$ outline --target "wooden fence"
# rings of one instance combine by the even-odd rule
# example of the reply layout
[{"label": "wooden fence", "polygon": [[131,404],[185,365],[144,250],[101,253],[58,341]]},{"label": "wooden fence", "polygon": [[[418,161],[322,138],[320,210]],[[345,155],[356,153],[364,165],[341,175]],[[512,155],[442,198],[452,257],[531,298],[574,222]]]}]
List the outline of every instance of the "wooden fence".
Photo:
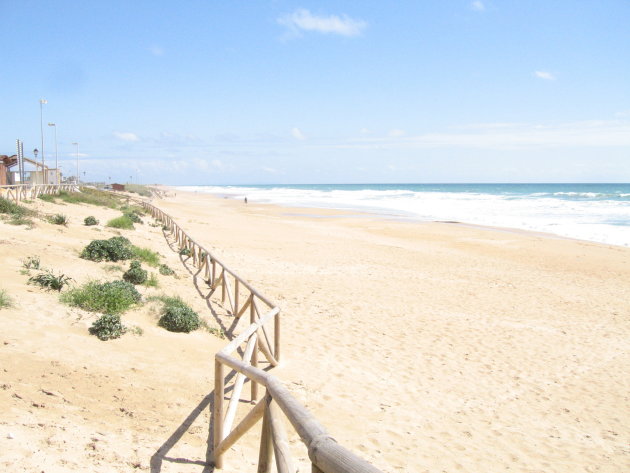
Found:
[{"label": "wooden fence", "polygon": [[32,200],[43,194],[57,194],[61,191],[78,191],[79,187],[74,184],[35,184],[31,185],[27,184],[19,184],[17,185],[10,185],[0,186],[0,197],[11,200],[17,203],[23,200]]},{"label": "wooden fence", "polygon": [[[271,473],[274,456],[278,473],[295,473],[296,469],[291,458],[288,439],[282,418],[282,413],[288,419],[307,449],[313,473],[382,473],[378,469],[340,445],[331,437],[314,417],[294,398],[279,380],[260,367],[259,352],[263,355],[269,365],[276,366],[280,358],[280,310],[278,306],[255,290],[252,286],[223,264],[210,252],[196,242],[167,214],[148,202],[140,201],[154,218],[164,223],[164,230],[170,233],[181,250],[188,249],[194,265],[205,272],[205,278],[212,292],[221,287],[222,303],[228,302],[231,313],[239,319],[249,310],[250,325],[239,335],[215,355],[215,380],[213,418],[213,456],[215,468],[222,469],[224,453],[262,418],[258,466],[257,473]],[[249,399],[254,405],[237,426],[233,426],[239,404],[244,404],[241,400],[244,383],[249,378],[251,390]],[[229,402],[225,402],[226,391],[226,379],[230,382],[231,391]],[[265,395],[259,396],[259,385],[265,388]]]}]

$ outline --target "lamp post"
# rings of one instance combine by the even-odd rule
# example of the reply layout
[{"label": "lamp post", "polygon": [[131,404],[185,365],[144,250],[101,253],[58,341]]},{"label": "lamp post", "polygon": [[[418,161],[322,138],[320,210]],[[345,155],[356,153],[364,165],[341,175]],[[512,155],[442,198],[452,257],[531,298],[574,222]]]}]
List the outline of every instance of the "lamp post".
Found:
[{"label": "lamp post", "polygon": [[78,142],[74,142],[71,144],[76,145],[76,181],[77,187],[79,184],[79,144]]},{"label": "lamp post", "polygon": [[55,133],[55,184],[59,184],[59,179],[58,162],[58,158],[57,137],[57,128],[55,123],[48,123],[49,128],[50,127],[54,127]]},{"label": "lamp post", "polygon": [[[37,162],[38,150],[36,147],[33,151],[34,158],[35,162]],[[33,174],[31,174],[30,181],[31,179],[31,184],[33,184]]]},{"label": "lamp post", "polygon": [[43,105],[48,103],[46,99],[39,99],[40,107],[40,122],[41,140],[42,162],[42,171],[44,176],[43,179],[43,183],[46,184],[47,178],[46,180],[45,163],[45,155],[44,144],[43,121]]}]

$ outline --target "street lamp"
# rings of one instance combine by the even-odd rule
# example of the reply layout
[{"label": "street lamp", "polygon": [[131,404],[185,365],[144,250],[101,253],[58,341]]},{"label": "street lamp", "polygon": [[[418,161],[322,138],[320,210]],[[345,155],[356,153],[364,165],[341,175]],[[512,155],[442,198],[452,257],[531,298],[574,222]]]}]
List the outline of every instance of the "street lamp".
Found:
[{"label": "street lamp", "polygon": [[58,179],[59,181],[58,160],[57,137],[57,128],[55,123],[48,123],[49,128],[50,127],[54,127],[55,133],[55,184],[59,184]]},{"label": "street lamp", "polygon": [[44,144],[43,121],[43,105],[48,103],[46,99],[39,99],[40,107],[40,120],[41,140],[42,162],[42,171],[44,174],[43,183],[46,184],[47,178],[46,180],[45,163],[45,155]]},{"label": "street lamp", "polygon": [[76,181],[77,187],[79,184],[79,144],[78,142],[74,142],[71,144],[76,145]]}]

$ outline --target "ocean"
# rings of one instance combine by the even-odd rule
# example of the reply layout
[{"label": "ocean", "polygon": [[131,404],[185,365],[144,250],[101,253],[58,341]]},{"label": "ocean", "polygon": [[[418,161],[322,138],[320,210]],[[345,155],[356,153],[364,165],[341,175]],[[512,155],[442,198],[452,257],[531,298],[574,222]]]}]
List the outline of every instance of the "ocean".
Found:
[{"label": "ocean", "polygon": [[560,236],[621,246],[630,246],[630,184],[348,184],[336,185],[323,184],[319,185],[193,186],[181,186],[182,190],[202,192],[242,199],[246,196],[250,202],[270,203],[288,206],[337,209],[370,213],[394,218],[427,221],[454,221],[478,225],[519,229],[550,233]]}]

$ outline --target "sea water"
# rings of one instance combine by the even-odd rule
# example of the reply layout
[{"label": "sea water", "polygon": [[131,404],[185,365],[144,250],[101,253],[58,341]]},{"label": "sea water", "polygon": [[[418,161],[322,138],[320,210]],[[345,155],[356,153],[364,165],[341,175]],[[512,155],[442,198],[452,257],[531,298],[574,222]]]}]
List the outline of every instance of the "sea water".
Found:
[{"label": "sea water", "polygon": [[391,217],[427,221],[451,221],[488,226],[510,228],[544,232],[566,237],[623,246],[630,246],[630,184],[364,184],[344,184],[340,185],[266,185],[244,186],[184,186],[182,190],[202,192],[242,199],[246,196],[250,202],[272,203],[287,206],[337,209],[365,212]]}]

